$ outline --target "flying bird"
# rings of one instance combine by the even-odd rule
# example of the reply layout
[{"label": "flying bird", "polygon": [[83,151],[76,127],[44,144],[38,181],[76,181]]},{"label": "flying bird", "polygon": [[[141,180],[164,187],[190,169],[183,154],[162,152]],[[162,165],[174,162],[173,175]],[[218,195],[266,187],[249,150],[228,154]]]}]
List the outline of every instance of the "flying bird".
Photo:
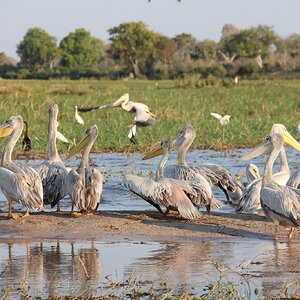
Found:
[{"label": "flying bird", "polygon": [[283,147],[284,143],[289,144],[300,152],[300,145],[289,133],[284,126],[282,130],[271,134],[265,141],[249,153],[241,158],[240,161],[246,160],[266,153],[270,153],[265,166],[262,181],[262,187],[260,192],[261,206],[266,216],[275,224],[274,239],[278,239],[279,226],[282,226],[290,228],[288,235],[289,240],[292,238],[295,227],[300,227],[300,190],[298,190],[288,186],[283,186],[275,182],[272,173],[273,166],[276,159]]},{"label": "flying bird", "polygon": [[218,119],[221,125],[223,126],[228,124],[230,120],[230,115],[226,115],[222,116],[220,114],[216,113],[211,113],[212,116]]},{"label": "flying bird", "polygon": [[11,158],[13,149],[17,141],[20,137],[22,133],[24,124],[22,116],[13,116],[6,120],[6,122],[0,126],[0,137],[10,136],[5,146],[2,158],[0,170],[0,188],[8,202],[9,208],[8,217],[14,219],[21,217],[17,214],[12,213],[12,203],[15,202],[21,203],[26,208],[26,212],[23,217],[29,216],[29,210],[31,209],[39,211],[43,209],[43,191],[42,180],[36,171],[32,167],[14,163]]},{"label": "flying bird", "polygon": [[75,108],[75,119],[77,122],[78,123],[82,125],[84,125],[84,121],[80,115],[78,113],[78,107],[77,106],[73,107]]},{"label": "flying bird", "polygon": [[[159,210],[162,214],[167,215],[170,209],[178,211],[183,218],[190,219],[200,218],[202,214],[192,200],[196,198],[201,188],[197,182],[192,180],[189,181],[185,180],[177,180],[169,178],[165,178],[163,175],[163,169],[172,151],[172,143],[169,141],[165,141],[160,144],[163,152],[163,156],[157,170],[155,180],[134,175],[125,175],[123,179],[123,183],[127,189],[140,197]],[[165,213],[162,209],[162,206],[166,208]]]},{"label": "flying bird", "polygon": [[59,111],[57,104],[51,104],[48,109],[49,118],[48,135],[48,147],[46,160],[41,163],[36,169],[42,180],[43,186],[43,197],[44,205],[51,205],[51,209],[57,204],[57,211],[60,211],[59,201],[64,198],[67,194],[65,187],[65,182],[68,172],[58,153],[56,144],[56,140],[58,136],[57,129],[58,124],[57,119]]},{"label": "flying bird", "polygon": [[78,108],[78,112],[88,112],[94,110],[110,107],[120,107],[127,112],[132,113],[136,113],[132,124],[129,125],[130,129],[128,135],[131,142],[137,144],[136,135],[136,127],[141,127],[153,125],[155,122],[155,114],[151,112],[148,106],[142,103],[140,103],[129,100],[129,95],[130,94],[126,93],[113,103],[93,107],[83,108]]},{"label": "flying bird", "polygon": [[[73,168],[69,173],[66,179],[66,189],[70,196],[72,204],[71,214],[75,216],[82,213],[95,214],[99,204],[102,193],[103,185],[103,177],[99,170],[93,167],[89,166],[89,154],[92,147],[98,135],[98,128],[95,124],[86,130],[86,133],[77,146],[74,147],[68,155],[66,159],[69,159],[82,150],[82,156],[81,161],[78,168]],[[80,213],[74,212],[74,204],[80,209]]]}]

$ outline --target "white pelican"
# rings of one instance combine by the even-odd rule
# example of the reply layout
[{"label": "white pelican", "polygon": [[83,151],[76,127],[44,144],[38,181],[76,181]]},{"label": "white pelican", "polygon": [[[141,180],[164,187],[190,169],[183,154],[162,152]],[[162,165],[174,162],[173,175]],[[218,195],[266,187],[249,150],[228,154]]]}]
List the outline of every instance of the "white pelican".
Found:
[{"label": "white pelican", "polygon": [[220,114],[216,113],[211,113],[212,116],[218,119],[221,125],[223,126],[228,124],[230,120],[230,115],[226,115],[222,116]]},{"label": "white pelican", "polygon": [[89,166],[89,154],[92,147],[98,135],[98,128],[95,124],[86,131],[86,133],[78,145],[73,148],[67,157],[68,160],[77,153],[83,149],[82,157],[80,164],[77,169],[73,168],[69,173],[66,180],[66,187],[67,191],[70,195],[71,200],[72,204],[71,214],[75,215],[79,214],[74,212],[74,205],[76,204],[80,211],[89,214],[94,214],[96,211],[99,204],[102,193],[103,183],[103,178],[101,173],[95,168]]},{"label": "white pelican", "polygon": [[131,113],[135,113],[135,117],[132,124],[130,125],[130,129],[128,135],[131,142],[138,143],[135,137],[136,133],[136,127],[140,127],[152,125],[155,123],[155,115],[150,110],[148,106],[142,103],[134,102],[129,100],[129,95],[130,94],[126,93],[113,103],[109,104],[106,104],[98,106],[86,108],[79,108],[78,111],[82,112],[86,112],[91,111],[96,109],[100,109],[108,107],[120,107],[127,112]]},{"label": "white pelican", "polygon": [[36,169],[42,180],[43,186],[43,195],[44,205],[48,205],[50,204],[52,208],[57,204],[57,211],[60,211],[59,202],[62,199],[66,196],[65,186],[65,182],[68,172],[63,163],[58,153],[56,145],[57,131],[57,119],[59,110],[57,104],[51,104],[48,109],[49,116],[48,135],[48,145],[47,156],[46,160],[39,165]]},{"label": "white pelican", "polygon": [[273,166],[276,158],[282,150],[284,142],[285,142],[300,151],[300,144],[290,135],[286,129],[280,132],[271,134],[262,144],[240,159],[243,160],[255,157],[264,153],[270,153],[267,162],[266,162],[262,180],[262,187],[260,192],[261,206],[265,214],[275,225],[275,229],[274,238],[277,240],[279,225],[290,228],[288,238],[292,238],[294,227],[300,227],[300,191],[288,186],[282,186],[275,182],[272,173]]},{"label": "white pelican", "polygon": [[[201,188],[196,181],[191,181],[177,180],[163,177],[163,169],[172,151],[172,146],[170,141],[165,141],[160,144],[164,154],[156,172],[156,179],[154,180],[134,175],[125,175],[123,179],[123,183],[125,187],[158,209],[161,213],[166,215],[170,209],[174,210],[178,210],[179,213],[183,218],[190,219],[200,218],[202,215],[192,200],[196,198]],[[161,207],[162,206],[166,207],[166,211],[164,213]]]},{"label": "white pelican", "polygon": [[12,202],[18,202],[27,208],[24,216],[25,217],[29,215],[29,209],[39,210],[43,210],[43,188],[41,179],[35,170],[28,166],[25,166],[12,162],[11,156],[14,147],[22,132],[24,124],[22,116],[11,116],[4,124],[0,126],[0,137],[10,136],[5,146],[0,169],[0,187],[9,204],[9,210],[8,217],[14,219],[18,217],[18,215],[12,213]]},{"label": "white pelican", "polygon": [[[197,199],[193,199],[193,203],[197,205],[202,205],[206,207],[208,214],[211,209],[218,209],[222,207],[222,203],[214,197],[211,187],[211,181],[207,177],[206,173],[201,172],[197,169],[194,170],[194,168],[187,165],[185,157],[188,149],[192,143],[194,139],[196,134],[195,129],[192,125],[187,125],[179,134],[172,142],[174,146],[179,146],[177,160],[177,164],[171,165],[166,166],[163,173],[164,177],[168,178],[172,178],[178,180],[192,180],[197,182],[201,188],[201,189],[197,196]],[[162,154],[162,147],[158,147],[146,155],[143,159],[148,159]],[[211,177],[216,175],[208,169],[205,170]]]},{"label": "white pelican", "polygon": [[22,149],[25,151],[31,151],[32,149],[31,139],[29,138],[28,133],[28,123],[24,120],[23,120],[25,127],[24,125],[23,132]]},{"label": "white pelican", "polygon": [[[237,206],[236,211],[240,213],[255,214],[263,215],[263,211],[261,207],[260,195],[260,191],[262,186],[262,178],[257,178],[246,186],[244,193],[239,202]],[[281,162],[280,171],[274,174],[273,175],[273,180],[278,184],[282,185],[286,185],[291,173],[288,164],[286,156],[284,147],[281,148],[280,154],[280,158]],[[271,134],[275,133],[284,134],[288,130],[281,124],[274,124],[271,130]],[[254,158],[254,155],[258,156],[259,154],[255,148],[251,152],[244,156],[244,160],[247,159]]]},{"label": "white pelican", "polygon": [[[186,169],[187,174],[181,174],[183,167],[187,165],[186,160],[186,154],[189,148],[194,140],[196,136],[196,128],[192,125],[189,124],[182,128],[179,134],[173,139],[174,147],[178,147],[179,146],[177,158],[177,165],[171,166],[166,168],[165,176],[173,178],[183,178],[188,179],[189,177],[193,177],[194,172],[204,177],[208,181],[211,186],[214,185],[218,186],[225,194],[228,201],[230,200],[228,195],[227,190],[234,191],[235,189],[235,184],[230,175],[228,171],[220,166],[213,164],[208,164],[196,166],[190,166]],[[156,154],[158,155],[162,153],[162,150]],[[187,170],[190,170],[189,173]]]},{"label": "white pelican", "polygon": [[84,125],[84,121],[80,115],[78,113],[78,107],[77,106],[73,107],[75,108],[75,119],[77,122],[78,123],[82,125]]}]

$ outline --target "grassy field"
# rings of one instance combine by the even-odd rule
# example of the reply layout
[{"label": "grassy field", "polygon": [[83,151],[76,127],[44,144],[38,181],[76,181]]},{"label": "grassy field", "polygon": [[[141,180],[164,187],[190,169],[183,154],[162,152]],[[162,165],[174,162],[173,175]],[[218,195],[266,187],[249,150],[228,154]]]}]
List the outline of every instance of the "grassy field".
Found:
[{"label": "grassy field", "polygon": [[[99,136],[93,149],[97,151],[114,151],[125,152],[144,151],[166,138],[174,136],[185,124],[190,123],[195,125],[197,129],[197,137],[192,148],[211,149],[222,149],[236,147],[251,147],[262,141],[269,131],[273,123],[283,123],[295,137],[299,139],[299,134],[296,130],[297,125],[300,121],[300,81],[242,81],[238,87],[207,87],[195,89],[180,89],[175,87],[175,83],[171,81],[159,82],[157,87],[153,81],[25,81],[12,81],[0,80],[0,99],[1,123],[7,118],[15,114],[20,114],[29,124],[29,135],[32,140],[34,152],[47,152],[48,104],[56,102],[60,107],[59,121],[59,131],[72,141],[77,143],[90,125],[97,124],[99,128]],[[137,133],[138,145],[131,144],[127,138],[128,126],[132,121],[135,115],[124,112],[121,108],[109,108],[80,114],[86,122],[84,126],[76,123],[74,116],[74,106],[82,107],[98,105],[114,101],[125,93],[129,93],[131,100],[146,103],[157,116],[157,120],[154,126],[139,128]],[[224,128],[219,127],[217,120],[210,115],[210,111],[231,115],[231,122]],[[60,142],[58,146],[60,153],[68,152],[68,147]],[[17,146],[17,151],[21,152],[21,142]],[[2,150],[4,140],[0,144]]]}]

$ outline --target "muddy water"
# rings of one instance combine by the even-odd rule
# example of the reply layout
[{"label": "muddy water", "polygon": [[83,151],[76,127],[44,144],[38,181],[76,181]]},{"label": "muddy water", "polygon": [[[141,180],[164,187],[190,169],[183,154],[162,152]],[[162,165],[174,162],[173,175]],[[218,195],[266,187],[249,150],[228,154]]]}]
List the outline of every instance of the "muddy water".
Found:
[{"label": "muddy water", "polygon": [[251,299],[258,299],[253,290],[258,289],[258,294],[267,298],[271,293],[275,293],[289,280],[294,279],[299,281],[300,261],[299,243],[275,243],[268,241],[245,240],[241,241],[233,240],[203,240],[202,242],[176,243],[149,242],[145,243],[126,241],[106,243],[99,241],[74,242],[70,241],[14,241],[1,239],[0,244],[0,290],[4,294],[3,288],[13,288],[7,293],[14,299],[22,292],[34,296],[40,295],[42,298],[66,295],[96,296],[100,294],[108,294],[110,290],[103,288],[108,286],[110,282],[124,281],[133,275],[137,277],[147,290],[152,286],[159,288],[162,284],[169,289],[173,289],[176,294],[191,293],[198,295],[203,294],[207,285],[216,280],[220,274],[211,262],[217,262],[222,269],[227,280],[233,280],[243,292],[250,291]]},{"label": "muddy water", "polygon": [[[152,206],[147,203],[143,200],[129,192],[125,188],[121,183],[124,174],[135,174],[154,178],[157,166],[161,158],[159,157],[146,161],[141,161],[142,154],[132,154],[107,153],[103,154],[91,154],[91,163],[99,167],[104,175],[105,180],[101,203],[98,210],[137,210],[152,209]],[[228,170],[234,176],[241,173],[245,174],[245,169],[246,163],[238,163],[236,160],[250,150],[245,149],[241,150],[218,151],[200,150],[190,151],[187,155],[187,160],[189,164],[194,165],[210,163],[219,164]],[[287,156],[292,172],[299,168],[300,156],[294,149],[287,148]],[[256,164],[262,172],[264,163],[266,158],[262,157],[251,160],[251,162]],[[67,197],[61,201],[62,210],[70,210],[70,199]],[[3,195],[0,192],[0,209],[7,212],[7,203]],[[221,190],[215,188],[214,192],[217,198],[225,201],[225,197]],[[66,163],[67,166],[73,167],[79,164],[79,158],[74,158]],[[19,162],[33,166],[39,165],[40,161],[23,161]],[[169,164],[176,163],[176,152],[170,157]],[[229,211],[233,211],[231,207],[224,205],[222,209],[223,212]],[[24,210],[20,205],[13,205],[16,210]],[[275,170],[278,169],[278,161]],[[46,210],[50,210],[50,207],[46,207]]]}]

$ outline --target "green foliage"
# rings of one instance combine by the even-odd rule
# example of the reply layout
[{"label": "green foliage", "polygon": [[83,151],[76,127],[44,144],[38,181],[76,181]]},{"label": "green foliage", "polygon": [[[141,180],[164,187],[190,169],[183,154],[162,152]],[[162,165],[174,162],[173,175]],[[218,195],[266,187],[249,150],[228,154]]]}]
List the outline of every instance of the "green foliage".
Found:
[{"label": "green foliage", "polygon": [[51,63],[59,56],[59,52],[57,48],[57,42],[56,38],[51,36],[44,30],[36,27],[28,30],[23,39],[17,47],[17,53],[21,58],[20,65],[31,70],[40,71],[51,68]]},{"label": "green foliage", "polygon": [[61,41],[59,47],[62,52],[61,65],[70,69],[81,68],[89,68],[94,67],[103,60],[104,56],[104,46],[103,42],[99,39],[92,36],[89,32],[82,28],[73,31]]},{"label": "green foliage", "polygon": [[250,76],[258,72],[259,70],[259,66],[258,68],[257,64],[253,63],[250,63],[240,66],[237,72],[238,75],[245,76]]},{"label": "green foliage", "polygon": [[194,60],[198,60],[200,59],[207,60],[211,60],[216,58],[218,45],[216,41],[206,39],[200,42],[198,42],[193,51],[191,54],[191,58]]},{"label": "green foliage", "polygon": [[140,64],[142,60],[146,60],[155,53],[155,46],[156,34],[148,29],[146,25],[142,22],[131,22],[127,23],[123,23],[118,26],[108,29],[110,36],[109,40],[112,42],[110,46],[110,52],[113,57],[120,60],[124,62],[132,67],[132,71],[135,77],[138,77],[140,74]]}]

